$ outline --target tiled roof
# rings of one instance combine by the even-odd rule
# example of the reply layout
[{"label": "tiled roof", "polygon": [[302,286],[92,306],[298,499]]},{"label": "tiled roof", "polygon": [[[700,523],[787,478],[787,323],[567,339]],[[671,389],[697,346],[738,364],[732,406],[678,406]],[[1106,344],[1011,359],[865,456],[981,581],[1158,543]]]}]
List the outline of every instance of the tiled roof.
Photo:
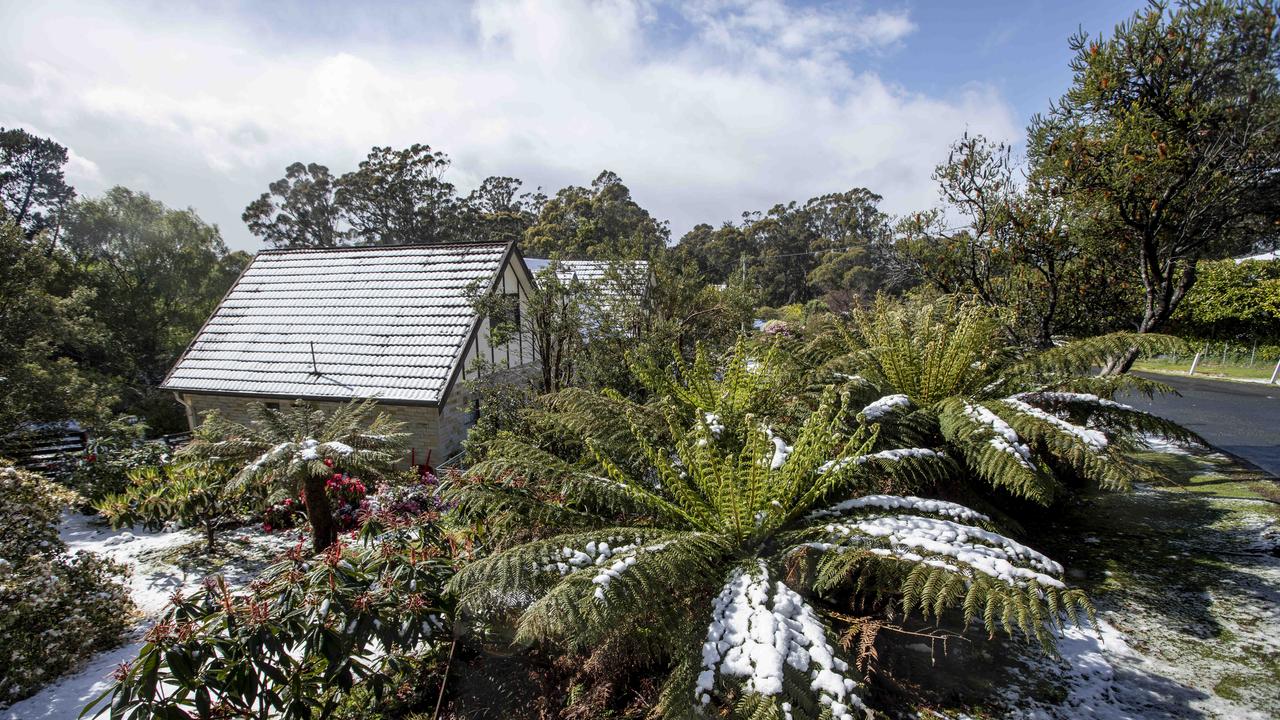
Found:
[{"label": "tiled roof", "polygon": [[291,398],[367,398],[432,403],[440,401],[456,360],[469,337],[475,315],[464,291],[468,284],[497,277],[508,246],[504,244],[429,245],[259,252],[161,385],[164,389]]},{"label": "tiled roof", "polygon": [[[556,266],[556,276],[562,282],[567,284],[575,280],[589,286],[593,286],[602,293],[604,297],[631,302],[641,302],[648,292],[650,279],[649,263],[643,260],[627,261],[559,260]],[[553,261],[549,259],[525,258],[526,267],[535,275],[551,265]]]}]

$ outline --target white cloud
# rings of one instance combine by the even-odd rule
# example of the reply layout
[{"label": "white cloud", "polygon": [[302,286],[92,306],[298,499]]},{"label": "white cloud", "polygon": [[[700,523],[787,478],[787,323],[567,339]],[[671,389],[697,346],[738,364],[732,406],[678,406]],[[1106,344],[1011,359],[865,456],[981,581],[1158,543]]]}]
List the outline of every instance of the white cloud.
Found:
[{"label": "white cloud", "polygon": [[435,18],[410,32],[367,34],[377,8],[333,6],[328,12],[352,12],[350,34],[270,27],[248,13],[159,6],[33,4],[4,6],[0,18],[14,40],[0,47],[0,125],[37,128],[69,145],[78,157],[71,174],[83,194],[119,183],[150,192],[173,206],[191,206],[219,224],[233,247],[255,246],[239,219],[240,211],[294,160],[323,162],[339,173],[353,166],[374,145],[428,143],[455,159],[451,178],[465,190],[490,174],[512,175],[551,191],[569,183],[586,184],[604,167],[620,173],[640,202],[680,233],[697,222],[717,223],[780,202],[863,185],[886,196],[886,208],[903,213],[934,201],[929,172],[965,128],[1009,140],[1019,135],[1011,108],[989,87],[962,88],[946,97],[930,97],[890,84],[859,65],[869,55],[883,59],[909,40],[915,25],[904,12],[793,8],[772,0],[665,5],[637,0],[482,0],[433,33]]}]

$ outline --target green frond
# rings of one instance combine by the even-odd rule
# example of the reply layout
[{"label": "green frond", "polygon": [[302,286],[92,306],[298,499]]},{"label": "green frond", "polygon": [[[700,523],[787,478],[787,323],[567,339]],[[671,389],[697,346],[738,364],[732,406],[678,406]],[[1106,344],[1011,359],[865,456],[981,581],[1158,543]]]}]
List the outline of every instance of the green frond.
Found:
[{"label": "green frond", "polygon": [[1028,499],[1043,505],[1049,505],[1062,488],[1062,484],[1039,460],[1013,427],[1008,425],[989,405],[952,398],[939,405],[940,430],[949,447],[959,451],[968,469],[991,486],[1006,491],[1016,497]]},{"label": "green frond", "polygon": [[1029,376],[1089,374],[1094,368],[1105,365],[1109,360],[1135,349],[1144,357],[1186,350],[1185,342],[1172,336],[1149,333],[1117,332],[1100,336],[1075,340],[1025,358],[1010,367],[1012,374]]}]

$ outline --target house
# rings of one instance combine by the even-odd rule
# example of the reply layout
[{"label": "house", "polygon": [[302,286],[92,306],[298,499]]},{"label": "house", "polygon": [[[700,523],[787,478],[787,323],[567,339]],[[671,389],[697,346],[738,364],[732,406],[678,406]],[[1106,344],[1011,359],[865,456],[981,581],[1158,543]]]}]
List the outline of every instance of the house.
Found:
[{"label": "house", "polygon": [[[616,312],[622,314],[629,308],[647,308],[653,283],[652,271],[648,262],[643,260],[628,261],[558,260],[535,258],[526,258],[526,265],[536,278],[548,268],[553,268],[558,281],[567,285],[579,284],[595,292],[606,306],[595,308],[596,312]],[[589,325],[599,322],[599,317],[587,317]]]},{"label": "house", "polygon": [[354,399],[375,398],[381,410],[406,424],[412,462],[437,464],[457,452],[477,412],[465,385],[477,356],[515,371],[533,362],[532,345],[523,334],[498,347],[489,342],[488,319],[475,312],[468,293],[477,288],[519,299],[512,311],[525,306],[533,279],[515,244],[426,245],[261,251],[249,264],[163,381],[161,388],[172,391],[184,406],[193,429],[205,413],[216,409],[231,420],[245,422],[251,401],[279,407],[301,398],[327,410]]}]

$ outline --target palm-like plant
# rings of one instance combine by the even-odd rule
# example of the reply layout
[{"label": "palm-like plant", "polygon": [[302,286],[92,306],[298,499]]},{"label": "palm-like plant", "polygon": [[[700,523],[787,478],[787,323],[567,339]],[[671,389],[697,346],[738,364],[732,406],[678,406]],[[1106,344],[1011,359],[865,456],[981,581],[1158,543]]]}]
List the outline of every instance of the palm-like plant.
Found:
[{"label": "palm-like plant", "polygon": [[881,297],[872,307],[853,311],[847,322],[834,323],[809,346],[822,383],[835,383],[864,405],[855,414],[858,422],[879,423],[878,447],[894,447],[906,442],[945,451],[987,485],[1046,506],[1053,502],[1074,479],[1090,482],[1107,489],[1125,489],[1134,482],[1158,480],[1151,471],[1126,459],[1141,434],[1151,434],[1181,441],[1200,441],[1194,432],[1111,399],[1123,388],[1149,394],[1170,388],[1132,375],[1100,376],[1090,372],[1118,353],[1134,347],[1147,354],[1176,348],[1181,341],[1160,335],[1120,333],[1066,343],[1045,351],[1023,351],[1008,342],[992,309],[952,297],[900,305]]},{"label": "palm-like plant", "polygon": [[[966,623],[980,619],[990,633],[1021,631],[1048,644],[1062,617],[1090,607],[1081,593],[1063,586],[1060,566],[1042,554],[992,531],[988,517],[952,502],[863,493],[899,464],[937,475],[955,468],[948,457],[929,449],[905,448],[876,452],[877,431],[864,426],[844,431],[846,404],[832,393],[798,425],[793,443],[771,427],[767,417],[734,409],[769,406],[749,396],[769,391],[748,373],[733,370],[738,354],[719,380],[708,365],[682,369],[683,397],[644,408],[601,395],[590,401],[579,392],[570,407],[553,405],[540,419],[553,432],[541,446],[513,436],[499,438],[487,459],[449,491],[459,515],[505,529],[519,540],[465,567],[449,583],[465,613],[486,619],[517,612],[517,640],[563,642],[571,652],[628,642],[630,651],[668,657],[675,663],[659,708],[666,717],[701,716],[718,706],[751,718],[850,718],[864,706],[846,662],[832,644],[824,608],[852,593],[878,601],[899,597],[904,610],[935,616],[958,606]],[[767,360],[754,370],[768,378]]]},{"label": "palm-like plant", "polygon": [[275,501],[302,492],[315,551],[324,550],[336,540],[338,530],[325,490],[326,480],[338,470],[368,478],[378,478],[401,456],[404,434],[400,432],[401,424],[382,413],[370,419],[376,404],[371,401],[352,401],[328,413],[301,401],[283,410],[275,410],[258,403],[250,405],[251,421],[247,425],[230,421],[215,413],[210,414],[197,432],[195,439],[179,453],[185,459],[222,462],[244,465],[228,484],[232,492],[255,485],[266,491],[268,501]]}]

